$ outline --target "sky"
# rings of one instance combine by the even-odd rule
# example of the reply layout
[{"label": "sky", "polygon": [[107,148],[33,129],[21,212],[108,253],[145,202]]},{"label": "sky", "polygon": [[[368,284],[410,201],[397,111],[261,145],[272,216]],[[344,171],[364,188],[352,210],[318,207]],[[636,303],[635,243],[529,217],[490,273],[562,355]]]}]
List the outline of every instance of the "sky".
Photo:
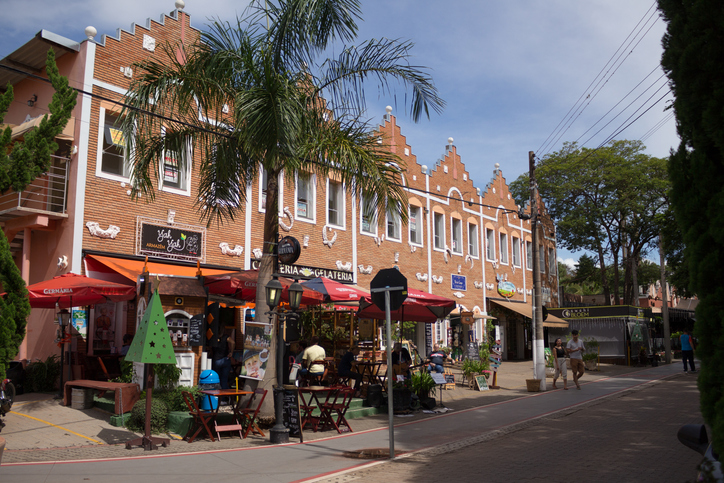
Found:
[{"label": "sky", "polygon": [[[661,41],[666,25],[656,12],[654,0],[489,0],[444,2],[429,0],[363,0],[357,43],[378,37],[413,41],[411,64],[427,67],[446,105],[444,111],[414,123],[411,119],[403,90],[397,89],[396,96],[380,97],[377,89],[371,89],[367,95],[368,118],[379,124],[389,104],[419,163],[431,167],[443,156],[450,136],[476,187],[484,188],[498,163],[508,183],[528,170],[528,152],[533,150],[538,158],[559,150],[564,142],[575,142],[592,149],[611,139],[643,140],[648,155],[665,158],[679,143],[672,112],[664,110],[673,99],[659,64],[662,52]],[[0,0],[0,58],[4,58],[44,29],[76,41],[85,40],[84,28],[92,24],[100,34],[115,35],[117,28],[129,30],[133,23],[144,26],[148,17],[155,20],[174,9],[174,0],[126,0],[122,3],[73,0]],[[194,27],[202,29],[213,19],[232,21],[245,10],[247,0],[187,0],[185,7]],[[559,259],[571,265],[581,254],[560,250]]]}]

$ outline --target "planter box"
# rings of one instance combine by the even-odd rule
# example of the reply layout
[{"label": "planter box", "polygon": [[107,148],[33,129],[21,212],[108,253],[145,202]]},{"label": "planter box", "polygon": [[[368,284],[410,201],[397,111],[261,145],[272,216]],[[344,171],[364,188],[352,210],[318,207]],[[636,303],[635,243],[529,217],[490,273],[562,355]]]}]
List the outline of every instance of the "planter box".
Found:
[{"label": "planter box", "polygon": [[540,386],[541,380],[539,379],[526,379],[527,388],[528,392],[539,392],[540,390]]}]

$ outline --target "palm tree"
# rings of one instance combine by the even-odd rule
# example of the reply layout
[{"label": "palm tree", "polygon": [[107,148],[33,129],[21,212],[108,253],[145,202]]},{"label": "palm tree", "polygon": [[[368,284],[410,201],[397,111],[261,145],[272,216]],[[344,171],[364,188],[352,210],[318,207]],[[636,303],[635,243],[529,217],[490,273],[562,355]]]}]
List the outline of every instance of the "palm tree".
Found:
[{"label": "palm tree", "polygon": [[[152,201],[160,158],[165,148],[179,154],[182,165],[190,162],[188,144],[191,140],[201,158],[197,208],[207,223],[233,220],[244,204],[247,186],[263,172],[268,180],[264,226],[264,254],[260,268],[258,286],[265,286],[272,276],[275,260],[274,251],[278,238],[278,180],[281,175],[293,183],[297,172],[308,172],[324,177],[334,170],[355,197],[361,195],[372,201],[371,209],[395,209],[405,217],[406,194],[401,186],[402,161],[382,145],[364,117],[365,111],[365,82],[374,81],[382,92],[392,92],[395,86],[411,90],[410,113],[415,122],[432,109],[439,113],[445,105],[425,69],[408,64],[412,43],[386,39],[370,40],[357,46],[344,46],[337,59],[318,60],[336,39],[347,43],[356,37],[360,8],[358,0],[279,0],[272,2],[253,1],[249,12],[234,25],[216,20],[190,49],[177,44],[164,47],[168,58],[144,62],[136,67],[137,74],[125,100],[123,127],[133,160],[133,193]],[[265,307],[264,291],[258,290],[256,307]],[[264,381],[274,381],[276,370],[268,366]],[[256,310],[256,319],[263,318],[263,310]]]}]

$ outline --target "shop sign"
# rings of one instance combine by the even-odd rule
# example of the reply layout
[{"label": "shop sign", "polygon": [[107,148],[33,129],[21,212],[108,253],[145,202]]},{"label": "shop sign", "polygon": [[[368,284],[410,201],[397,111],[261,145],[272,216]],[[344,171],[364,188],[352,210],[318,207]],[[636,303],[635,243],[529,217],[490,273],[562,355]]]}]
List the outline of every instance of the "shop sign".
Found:
[{"label": "shop sign", "polygon": [[285,236],[278,242],[277,251],[279,262],[286,265],[292,265],[297,261],[301,253],[301,247],[297,239],[291,236]]},{"label": "shop sign", "polygon": [[204,234],[202,230],[196,231],[188,228],[149,223],[141,221],[140,226],[140,245],[139,254],[144,255],[150,255],[165,258],[193,260],[199,260],[203,259],[203,242]]},{"label": "shop sign", "polygon": [[323,268],[298,265],[288,265],[279,263],[279,274],[286,277],[296,279],[310,279],[318,277],[325,277],[338,282],[351,284],[354,283],[354,273],[350,272]]},{"label": "shop sign", "polygon": [[466,276],[451,274],[451,290],[459,290],[466,291]]},{"label": "shop sign", "polygon": [[507,298],[511,298],[515,295],[516,289],[515,285],[511,282],[507,281],[500,281],[498,284],[497,290],[500,295]]}]

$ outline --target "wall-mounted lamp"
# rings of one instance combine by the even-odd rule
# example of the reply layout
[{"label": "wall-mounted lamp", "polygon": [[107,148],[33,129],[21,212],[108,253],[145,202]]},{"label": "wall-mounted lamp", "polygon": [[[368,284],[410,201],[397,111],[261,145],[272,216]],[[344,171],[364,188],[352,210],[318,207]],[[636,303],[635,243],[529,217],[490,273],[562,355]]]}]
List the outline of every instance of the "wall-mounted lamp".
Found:
[{"label": "wall-mounted lamp", "polygon": [[33,96],[27,101],[27,105],[32,108],[37,100],[37,95],[33,94]]},{"label": "wall-mounted lamp", "polygon": [[429,214],[429,210],[426,206],[424,209],[423,207],[424,213],[425,215]]}]

